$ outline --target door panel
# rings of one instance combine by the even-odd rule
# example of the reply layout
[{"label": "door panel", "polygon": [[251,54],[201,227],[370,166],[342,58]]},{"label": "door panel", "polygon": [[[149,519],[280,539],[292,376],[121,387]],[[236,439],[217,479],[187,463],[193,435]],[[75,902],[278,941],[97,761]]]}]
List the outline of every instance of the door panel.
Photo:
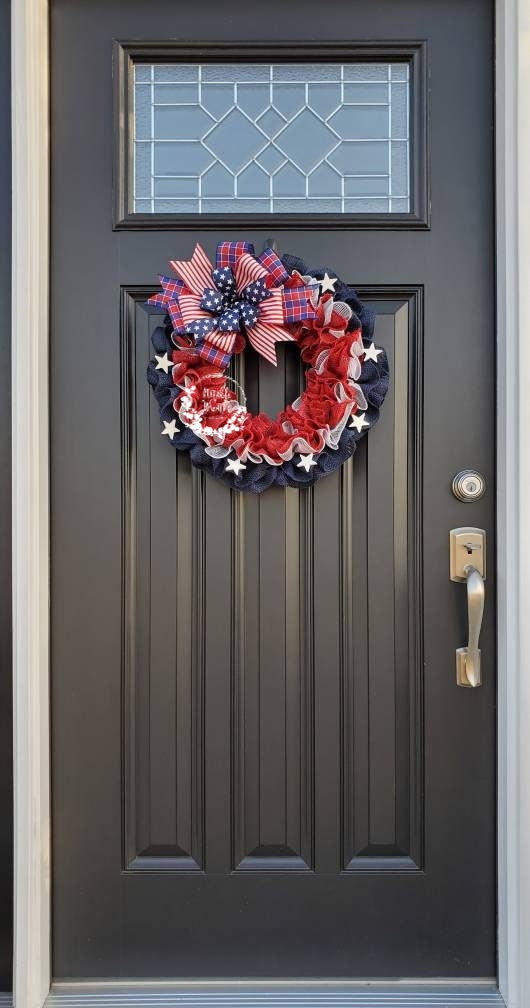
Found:
[{"label": "door panel", "polygon": [[[229,499],[222,562],[229,599],[229,647],[222,674],[232,697],[230,726],[232,851],[224,870],[311,869],[422,868],[421,633],[419,592],[420,506],[415,487],[419,476],[422,289],[401,292],[390,289],[362,293],[377,313],[379,342],[387,352],[394,378],[381,422],[345,470],[308,494],[273,492],[259,498],[235,494]],[[126,824],[125,829],[126,870],[204,870],[203,730],[205,694],[204,636],[220,605],[215,597],[213,615],[206,610],[207,584],[220,513],[210,530],[205,523],[212,482],[191,468],[186,455],[170,459],[160,439],[157,409],[144,378],[158,315],[147,316],[144,306],[149,290],[123,291],[123,425],[129,450],[124,472],[126,658],[124,699]],[[315,754],[321,757],[322,790],[335,788],[336,772],[314,731],[315,693],[320,664],[324,696],[335,687],[344,701],[333,701],[342,721],[335,733],[342,791],[334,830],[326,823],[323,835],[324,851],[315,850]],[[301,370],[297,355],[280,347],[279,372],[270,383],[270,369],[249,354],[237,360],[237,378],[260,409],[277,410],[274,399],[294,399],[300,390]],[[323,857],[334,831],[333,856],[327,868]]]},{"label": "door panel", "polygon": [[[193,10],[164,0],[73,4],[58,0],[52,5],[52,619],[54,975],[61,977],[304,977],[487,976],[495,973],[495,733],[493,480],[494,372],[491,8],[483,2],[382,3],[291,3],[265,22],[257,9],[200,0]],[[430,159],[417,168],[430,176],[431,226],[379,221],[378,227],[290,221],[201,222],[201,242],[210,255],[222,238],[245,237],[260,249],[271,234],[280,248],[338,272],[376,311],[376,339],[388,352],[392,383],[379,421],[348,464],[306,491],[271,489],[258,498],[231,492],[162,444],[158,414],[144,375],[157,318],[143,306],[167,260],[189,258],[196,235],[190,221],[112,231],[112,167],[117,128],[113,116],[112,46],[115,39],[166,40],[178,34],[180,40],[254,44],[295,42],[337,39],[406,47],[410,39],[426,40],[430,89]],[[456,688],[454,651],[466,634],[464,592],[448,576],[448,530],[461,524],[488,530],[487,603],[482,641],[485,684],[476,691]],[[251,409],[277,410],[298,395],[301,363],[283,347],[277,371],[247,351],[234,365]],[[468,464],[484,472],[489,492],[470,506],[450,495],[451,477]]]}]

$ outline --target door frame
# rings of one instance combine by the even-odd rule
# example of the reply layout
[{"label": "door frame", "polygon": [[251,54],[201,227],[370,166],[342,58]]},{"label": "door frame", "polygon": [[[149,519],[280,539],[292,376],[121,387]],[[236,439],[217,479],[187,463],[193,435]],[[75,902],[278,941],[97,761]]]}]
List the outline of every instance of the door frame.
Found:
[{"label": "door frame", "polygon": [[[49,280],[49,0],[14,0],[12,7],[12,143],[13,229],[12,233],[13,529],[14,826],[14,989],[17,1008],[42,1008],[50,988],[49,492],[49,402],[48,379]],[[524,770],[530,765],[530,471],[530,343],[524,334],[530,331],[530,228],[522,225],[530,216],[530,0],[496,0],[496,251],[497,273],[497,419],[498,665],[498,915],[499,989],[508,1008],[522,1008],[530,1003],[530,843],[530,777]]]}]

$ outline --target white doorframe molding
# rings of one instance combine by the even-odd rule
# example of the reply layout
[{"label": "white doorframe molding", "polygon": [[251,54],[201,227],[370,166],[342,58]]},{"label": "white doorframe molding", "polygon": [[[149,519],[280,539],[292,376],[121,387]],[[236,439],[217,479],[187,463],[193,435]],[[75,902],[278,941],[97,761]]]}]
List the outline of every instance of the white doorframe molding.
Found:
[{"label": "white doorframe molding", "polygon": [[13,591],[14,773],[14,875],[15,892],[14,947],[14,994],[19,1008],[41,1008],[50,982],[50,809],[49,786],[49,590],[48,357],[49,198],[48,5],[47,0],[12,0],[12,307]]},{"label": "white doorframe molding", "polygon": [[530,0],[497,0],[496,51],[497,279],[498,346],[497,527],[498,557],[498,626],[499,726],[498,790],[499,986],[509,1008],[525,1008],[530,1005],[530,491],[530,223]]},{"label": "white doorframe molding", "polygon": [[[12,0],[13,220],[13,520],[14,748],[15,925],[14,992],[17,1008],[42,1008],[50,987],[49,580],[48,334],[49,328],[49,63],[48,34],[49,0]],[[498,537],[499,777],[499,986],[508,1008],[530,1007],[530,290],[530,0],[496,0],[498,407]]]}]

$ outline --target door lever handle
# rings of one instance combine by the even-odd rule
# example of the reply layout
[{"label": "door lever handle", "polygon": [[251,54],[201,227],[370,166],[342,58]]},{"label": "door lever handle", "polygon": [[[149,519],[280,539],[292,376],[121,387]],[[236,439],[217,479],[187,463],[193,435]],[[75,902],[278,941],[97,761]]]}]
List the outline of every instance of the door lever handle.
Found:
[{"label": "door lever handle", "polygon": [[485,593],[485,533],[482,529],[460,528],[450,531],[450,580],[465,582],[466,586],[468,613],[468,645],[456,650],[456,678],[458,686],[469,687],[477,687],[481,685],[481,653],[479,647],[479,640],[483,617]]},{"label": "door lever handle", "polygon": [[468,646],[456,649],[456,664],[457,684],[466,687],[477,687],[481,685],[481,652],[478,646],[484,608],[485,589],[483,577],[476,568],[470,564],[465,567],[467,592],[468,614]]}]

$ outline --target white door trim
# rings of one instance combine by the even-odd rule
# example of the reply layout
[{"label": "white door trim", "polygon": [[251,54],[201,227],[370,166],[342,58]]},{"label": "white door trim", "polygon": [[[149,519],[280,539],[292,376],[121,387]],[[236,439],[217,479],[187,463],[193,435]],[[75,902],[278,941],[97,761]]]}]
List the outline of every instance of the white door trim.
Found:
[{"label": "white door trim", "polygon": [[497,520],[498,562],[498,674],[499,678],[498,845],[499,985],[509,1008],[526,1008],[530,1003],[530,761],[530,400],[528,392],[530,379],[530,27],[530,0],[498,0],[496,37],[497,263],[498,355]]},{"label": "white door trim", "polygon": [[50,807],[49,784],[49,596],[48,346],[49,208],[48,5],[47,0],[12,0],[12,181],[13,203],[12,230],[12,358],[13,550],[14,811],[14,992],[19,1008],[40,1008],[48,991],[50,980]]},{"label": "white door trim", "polygon": [[[14,625],[15,934],[14,987],[17,1008],[42,1008],[50,987],[49,590],[48,350],[49,194],[48,0],[12,0],[13,176],[13,559]],[[498,498],[499,836],[499,985],[508,1008],[527,1008],[530,1004],[530,732],[530,54],[530,0],[496,0],[498,404]]]},{"label": "white door trim", "polygon": [[201,1008],[436,1008],[506,1008],[495,984],[487,982],[478,983],[389,981],[385,982],[319,981],[264,981],[190,982],[149,984],[142,983],[116,984],[59,983],[54,985],[46,1003],[46,1008],[144,1008]]}]

